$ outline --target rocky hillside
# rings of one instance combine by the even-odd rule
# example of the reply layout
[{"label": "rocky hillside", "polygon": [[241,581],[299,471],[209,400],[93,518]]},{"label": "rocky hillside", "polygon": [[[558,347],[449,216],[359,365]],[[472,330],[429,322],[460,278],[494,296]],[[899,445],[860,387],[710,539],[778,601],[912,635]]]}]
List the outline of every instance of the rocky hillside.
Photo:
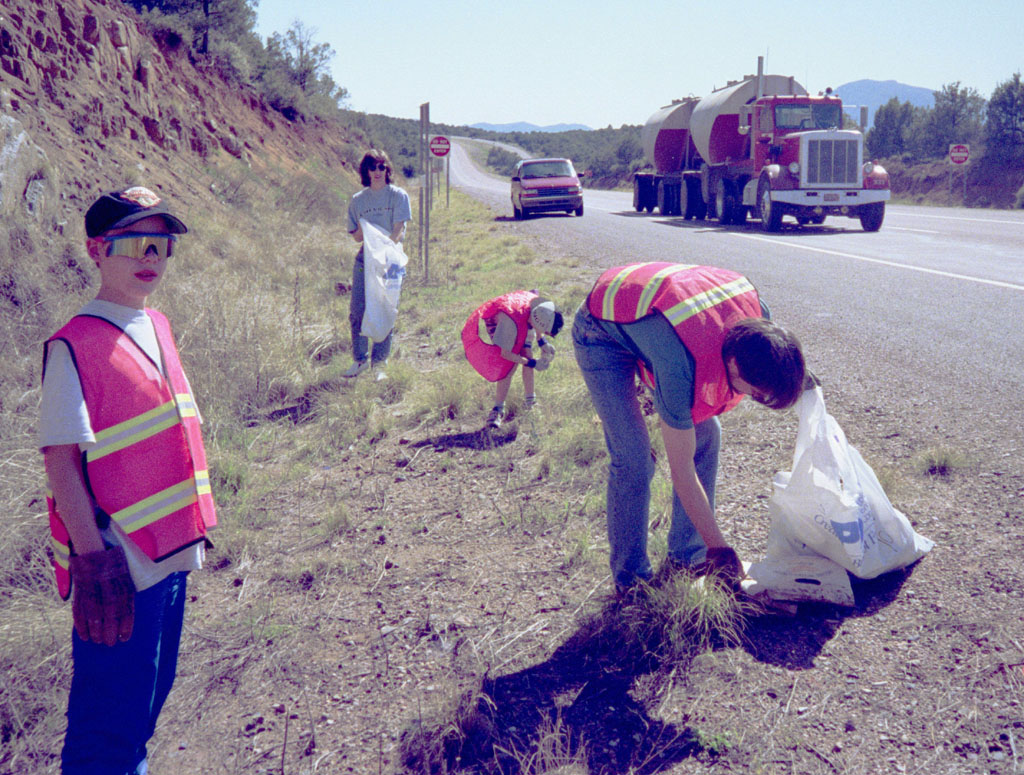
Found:
[{"label": "rocky hillside", "polygon": [[62,232],[65,223],[79,229],[79,214],[98,192],[135,179],[183,203],[185,208],[210,206],[217,200],[216,169],[242,164],[257,170],[273,167],[285,171],[306,166],[322,169],[349,169],[362,150],[361,137],[349,137],[337,127],[317,120],[290,122],[264,104],[249,88],[227,84],[218,72],[191,62],[183,45],[176,50],[151,39],[133,11],[117,0],[0,0],[0,208],[5,218],[25,207],[41,230]]}]

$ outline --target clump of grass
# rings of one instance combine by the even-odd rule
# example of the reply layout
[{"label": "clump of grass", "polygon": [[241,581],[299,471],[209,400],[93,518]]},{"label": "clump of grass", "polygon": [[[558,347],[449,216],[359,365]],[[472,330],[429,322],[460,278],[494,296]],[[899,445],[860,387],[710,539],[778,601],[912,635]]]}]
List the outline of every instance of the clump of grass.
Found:
[{"label": "clump of grass", "polygon": [[924,452],[915,459],[915,468],[922,474],[938,477],[947,477],[959,470],[967,467],[970,463],[965,456],[957,450],[946,448],[935,448]]},{"label": "clump of grass", "polygon": [[553,720],[550,715],[546,715],[537,730],[536,737],[525,751],[518,749],[513,742],[508,748],[496,745],[495,750],[515,763],[515,771],[523,775],[588,775],[589,771],[585,741],[575,739],[558,712]]},{"label": "clump of grass", "polygon": [[571,571],[589,564],[594,560],[595,549],[597,544],[589,526],[585,526],[569,534],[569,544],[560,567],[566,571]]},{"label": "clump of grass", "polygon": [[619,628],[643,651],[662,661],[684,660],[709,649],[717,643],[736,645],[742,643],[745,615],[752,611],[727,586],[713,577],[696,578],[684,571],[667,574],[655,584],[643,584],[625,596],[617,610]]}]

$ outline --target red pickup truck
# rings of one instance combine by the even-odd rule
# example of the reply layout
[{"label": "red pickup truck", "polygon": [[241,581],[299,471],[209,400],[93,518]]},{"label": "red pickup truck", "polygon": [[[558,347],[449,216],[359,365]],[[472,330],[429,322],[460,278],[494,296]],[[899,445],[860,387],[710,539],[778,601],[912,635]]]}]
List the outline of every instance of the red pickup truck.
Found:
[{"label": "red pickup truck", "polygon": [[526,159],[519,163],[511,180],[511,197],[513,213],[516,220],[527,218],[534,213],[560,211],[582,217],[584,210],[581,184],[570,160],[562,158]]}]

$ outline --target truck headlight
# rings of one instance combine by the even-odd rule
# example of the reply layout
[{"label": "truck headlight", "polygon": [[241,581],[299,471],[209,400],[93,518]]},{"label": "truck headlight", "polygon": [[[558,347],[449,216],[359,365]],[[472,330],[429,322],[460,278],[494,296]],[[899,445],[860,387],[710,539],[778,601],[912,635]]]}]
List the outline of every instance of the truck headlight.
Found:
[{"label": "truck headlight", "polygon": [[794,161],[788,165],[788,169],[791,175],[798,176],[800,171],[800,166],[799,162]]}]

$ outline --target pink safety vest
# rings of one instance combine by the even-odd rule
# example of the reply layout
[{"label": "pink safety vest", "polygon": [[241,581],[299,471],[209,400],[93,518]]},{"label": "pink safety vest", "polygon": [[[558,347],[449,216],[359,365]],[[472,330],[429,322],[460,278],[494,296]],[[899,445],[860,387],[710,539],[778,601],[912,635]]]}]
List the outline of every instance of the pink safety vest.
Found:
[{"label": "pink safety vest", "polygon": [[[153,322],[166,373],[166,378],[138,345],[118,327],[101,318],[83,315],[74,317],[46,343],[58,340],[66,342],[80,379],[82,390],[97,444],[82,455],[86,485],[97,507],[109,516],[155,562],[204,539],[207,530],[217,522],[197,412],[183,372],[168,321],[159,311],[145,310]],[[70,594],[71,580],[68,567],[72,547],[55,501],[47,496],[57,589],[65,600]]]},{"label": "pink safety vest", "polygon": [[479,330],[481,322],[493,324],[499,312],[504,312],[516,323],[517,333],[513,353],[519,354],[526,339],[529,328],[530,302],[539,295],[531,291],[519,290],[489,300],[476,309],[467,320],[461,332],[466,358],[478,373],[489,381],[496,382],[506,377],[516,364],[502,357],[500,346],[483,341]]},{"label": "pink safety vest", "polygon": [[[727,331],[740,319],[763,317],[756,290],[745,277],[733,271],[707,266],[694,266],[660,262],[634,264],[610,269],[600,276],[588,297],[588,309],[595,318],[624,324],[634,322],[655,311],[660,312],[673,326],[678,337],[695,358],[693,421],[698,423],[734,408],[744,396],[730,389],[721,351]],[[641,378],[649,387],[654,388],[654,376],[642,362],[638,362]]]}]

